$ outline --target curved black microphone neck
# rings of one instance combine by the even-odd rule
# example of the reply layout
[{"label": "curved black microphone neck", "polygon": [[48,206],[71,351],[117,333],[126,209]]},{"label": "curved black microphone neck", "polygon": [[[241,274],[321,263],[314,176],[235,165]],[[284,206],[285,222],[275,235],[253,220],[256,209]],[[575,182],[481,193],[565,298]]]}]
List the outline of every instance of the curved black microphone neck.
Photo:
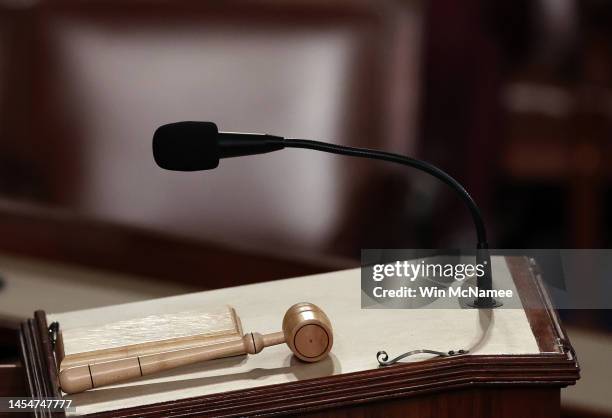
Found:
[{"label": "curved black microphone neck", "polygon": [[460,183],[447,173],[428,162],[396,154],[371,149],[342,146],[314,140],[287,138],[265,134],[238,133],[228,132],[218,132],[219,158],[227,158],[266,153],[288,148],[298,148],[316,150],[336,154],[387,161],[410,166],[426,172],[444,182],[456,191],[468,207],[476,229],[477,234],[478,248],[488,248],[485,225],[480,210],[471,196]]},{"label": "curved black microphone neck", "polygon": [[296,139],[286,139],[282,142],[286,148],[301,148],[322,151],[342,155],[381,160],[409,166],[420,170],[426,172],[444,182],[456,191],[467,206],[469,210],[476,229],[478,243],[477,248],[488,248],[485,225],[480,210],[471,196],[460,183],[448,174],[435,166],[425,161],[420,160],[397,154],[372,149],[351,147],[326,143],[312,140]]},{"label": "curved black microphone neck", "polygon": [[[190,171],[217,168],[219,159],[266,153],[288,148],[302,148],[342,155],[386,161],[412,167],[425,172],[444,182],[456,192],[468,207],[476,230],[477,240],[477,263],[484,266],[485,274],[478,277],[477,285],[479,289],[492,290],[491,262],[488,247],[485,225],[479,208],[471,196],[459,182],[447,173],[430,163],[398,154],[369,149],[350,147],[312,140],[285,138],[278,136],[262,134],[219,132],[215,124],[208,122],[179,122],[162,126],[156,130],[153,141],[153,149],[155,160],[160,167],[171,170]],[[499,303],[490,297],[480,297],[471,304],[476,307],[488,308],[499,306]]]}]

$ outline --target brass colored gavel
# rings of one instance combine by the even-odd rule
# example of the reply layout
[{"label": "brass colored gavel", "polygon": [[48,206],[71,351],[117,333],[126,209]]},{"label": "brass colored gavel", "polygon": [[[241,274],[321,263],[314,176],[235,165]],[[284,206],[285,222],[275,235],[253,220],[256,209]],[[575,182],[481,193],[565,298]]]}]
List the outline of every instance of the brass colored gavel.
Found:
[{"label": "brass colored gavel", "polygon": [[325,357],[332,348],[333,340],[332,327],[329,319],[321,309],[312,303],[301,302],[291,306],[284,316],[282,326],[283,331],[269,334],[247,333],[239,340],[198,347],[144,355],[122,359],[98,362],[66,368],[59,373],[60,386],[63,391],[70,394],[81,392],[90,389],[117,383],[134,378],[203,361],[238,355],[259,353],[263,348],[285,342],[298,359],[308,362],[316,362]]}]

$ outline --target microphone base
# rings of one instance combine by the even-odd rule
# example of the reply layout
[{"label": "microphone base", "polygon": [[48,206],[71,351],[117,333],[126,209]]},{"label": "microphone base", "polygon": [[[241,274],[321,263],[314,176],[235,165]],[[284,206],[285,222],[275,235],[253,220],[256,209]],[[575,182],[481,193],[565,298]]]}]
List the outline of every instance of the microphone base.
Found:
[{"label": "microphone base", "polygon": [[493,298],[489,298],[485,297],[486,298],[478,298],[466,303],[466,305],[472,308],[481,309],[492,309],[497,308],[503,306],[503,303]]}]

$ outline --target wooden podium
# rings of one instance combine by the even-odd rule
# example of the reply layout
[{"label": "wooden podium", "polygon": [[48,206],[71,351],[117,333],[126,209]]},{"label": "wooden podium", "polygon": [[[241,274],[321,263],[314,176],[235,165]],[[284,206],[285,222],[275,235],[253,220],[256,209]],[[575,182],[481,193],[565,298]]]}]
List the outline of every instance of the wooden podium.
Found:
[{"label": "wooden podium", "polygon": [[[21,326],[21,350],[30,395],[38,397],[70,397],[77,410],[66,413],[98,417],[221,416],[275,416],[290,415],[316,417],[508,417],[535,418],[558,417],[560,412],[560,389],[575,382],[580,376],[575,354],[546,293],[537,270],[528,258],[516,257],[494,257],[493,264],[494,277],[507,276],[514,284],[526,309],[473,310],[465,309],[360,310],[360,277],[358,269],[196,293],[157,300],[62,314],[49,314],[39,311]],[[220,359],[117,385],[68,396],[61,393],[57,381],[57,370],[48,329],[50,321],[58,321],[62,327],[72,327],[121,311],[136,311],[146,305],[162,301],[165,305],[231,303],[241,315],[244,331],[277,331],[284,311],[290,305],[304,299],[325,308],[334,326],[334,347],[329,358],[319,363],[304,364],[294,359],[285,345],[267,349],[255,356]],[[376,351],[384,349],[392,356],[417,348],[441,350],[470,348],[470,355],[413,361],[380,368],[376,360]],[[38,411],[35,416],[52,416],[48,411]]]}]

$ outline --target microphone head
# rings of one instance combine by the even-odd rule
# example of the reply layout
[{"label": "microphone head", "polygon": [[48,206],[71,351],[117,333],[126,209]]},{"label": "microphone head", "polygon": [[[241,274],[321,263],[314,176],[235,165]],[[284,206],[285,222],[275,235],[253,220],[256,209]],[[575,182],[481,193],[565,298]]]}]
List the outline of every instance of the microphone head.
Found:
[{"label": "microphone head", "polygon": [[218,128],[213,122],[202,122],[186,121],[167,124],[159,127],[154,133],[153,142],[153,153],[155,161],[159,167],[169,170],[182,171],[194,171],[212,169],[216,168],[219,164]]}]

